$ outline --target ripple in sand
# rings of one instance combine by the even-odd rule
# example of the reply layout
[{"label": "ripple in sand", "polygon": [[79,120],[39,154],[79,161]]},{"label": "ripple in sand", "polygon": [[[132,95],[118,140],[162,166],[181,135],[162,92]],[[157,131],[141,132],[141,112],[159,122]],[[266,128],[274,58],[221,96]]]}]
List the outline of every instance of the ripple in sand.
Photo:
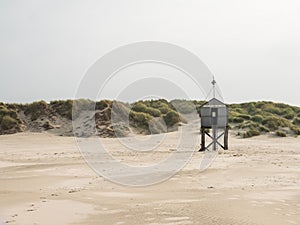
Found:
[{"label": "ripple in sand", "polygon": [[188,217],[169,217],[164,219],[167,221],[176,221],[187,220],[191,219]]},{"label": "ripple in sand", "polygon": [[110,209],[112,210],[107,209],[105,210],[97,212],[100,214],[115,214],[123,212],[125,212],[125,210],[121,209]]},{"label": "ripple in sand", "polygon": [[290,224],[298,224],[296,221],[290,220],[285,221],[288,222]]},{"label": "ripple in sand", "polygon": [[134,193],[118,192],[102,192],[98,193],[95,194],[105,197],[119,197],[117,198],[121,197],[123,198],[130,197],[135,197],[139,195],[140,194]]}]

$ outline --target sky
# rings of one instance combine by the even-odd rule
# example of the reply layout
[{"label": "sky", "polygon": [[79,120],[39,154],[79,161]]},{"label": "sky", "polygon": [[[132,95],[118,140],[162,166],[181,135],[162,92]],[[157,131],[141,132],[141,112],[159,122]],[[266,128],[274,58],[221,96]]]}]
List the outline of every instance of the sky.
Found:
[{"label": "sky", "polygon": [[[151,0],[81,0],[0,0],[0,102],[13,102],[22,103],[40,100],[68,99],[74,97],[81,80],[92,64],[104,55],[117,47],[136,42],[148,40],[167,42],[180,46],[196,54],[211,70],[223,94],[224,101],[229,103],[265,100],[287,103],[300,106],[299,86],[300,82],[300,0],[250,0]],[[124,83],[116,78],[114,83],[105,97],[112,98]],[[172,81],[172,71],[156,67],[154,72],[168,74]],[[143,73],[142,68],[130,69],[126,73]],[[194,98],[203,98],[203,94],[194,94]]]}]

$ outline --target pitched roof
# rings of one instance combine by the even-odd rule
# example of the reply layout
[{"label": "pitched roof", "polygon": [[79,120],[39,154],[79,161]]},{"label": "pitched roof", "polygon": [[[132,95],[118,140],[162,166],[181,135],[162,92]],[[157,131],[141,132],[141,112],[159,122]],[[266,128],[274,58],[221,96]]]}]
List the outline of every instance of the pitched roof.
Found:
[{"label": "pitched roof", "polygon": [[210,106],[219,107],[224,107],[225,105],[226,104],[221,101],[215,98],[213,98],[207,102],[200,107],[200,108],[205,107],[212,107]]}]

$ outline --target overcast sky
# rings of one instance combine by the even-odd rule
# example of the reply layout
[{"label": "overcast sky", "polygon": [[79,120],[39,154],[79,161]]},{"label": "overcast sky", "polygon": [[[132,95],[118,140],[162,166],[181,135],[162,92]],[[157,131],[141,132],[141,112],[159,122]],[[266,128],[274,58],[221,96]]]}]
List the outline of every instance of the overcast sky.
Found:
[{"label": "overcast sky", "polygon": [[48,100],[73,98],[80,81],[91,64],[103,55],[116,47],[138,41],[151,40],[173,43],[189,50],[196,54],[212,71],[223,93],[224,101],[229,102],[242,102],[256,100],[269,100],[289,103],[295,105],[300,105],[300,96],[299,92],[300,74],[300,0],[180,0],[105,0],[66,1],[60,0],[0,0],[0,101],[9,102],[29,102],[42,99]]}]

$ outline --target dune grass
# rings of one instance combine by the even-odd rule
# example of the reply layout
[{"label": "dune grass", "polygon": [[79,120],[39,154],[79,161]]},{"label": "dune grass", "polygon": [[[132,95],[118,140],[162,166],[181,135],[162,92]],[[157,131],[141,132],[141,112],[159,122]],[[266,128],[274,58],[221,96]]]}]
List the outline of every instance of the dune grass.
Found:
[{"label": "dune grass", "polygon": [[[289,135],[296,136],[300,134],[299,126],[300,122],[297,116],[300,110],[300,107],[292,106],[286,104],[269,102],[265,101],[255,102],[237,104],[233,104],[229,105],[229,121],[233,129],[241,129],[246,130],[246,132],[250,131],[254,129],[262,133],[268,133],[270,132],[278,136],[284,137]],[[252,135],[245,135],[246,138]],[[285,129],[288,131],[281,131]]]},{"label": "dune grass", "polygon": [[[80,99],[78,100],[64,100],[52,101],[48,104],[46,101],[39,101],[28,104],[8,104],[0,103],[0,134],[5,133],[5,130],[11,130],[20,127],[25,122],[20,119],[20,113],[24,113],[24,115],[32,121],[38,121],[38,119],[49,118],[60,116],[70,121],[82,110],[95,110],[101,112],[101,116],[95,116],[96,120],[105,120],[107,125],[110,121],[112,113],[117,116],[121,122],[125,117],[129,118],[130,126],[137,128],[143,133],[158,133],[170,131],[172,127],[177,126],[180,122],[185,123],[186,121],[184,117],[195,110],[199,113],[201,105],[205,103],[204,101],[175,100],[169,101],[162,99],[138,101],[132,104],[109,100],[103,100],[95,102],[87,99]],[[253,102],[228,105],[229,115],[229,127],[239,136],[246,138],[269,133],[273,135],[282,137],[289,136],[296,136],[300,135],[300,107],[287,105],[282,103],[276,103],[268,101],[261,101],[257,102]],[[114,126],[121,130],[123,125],[119,125]]]}]

